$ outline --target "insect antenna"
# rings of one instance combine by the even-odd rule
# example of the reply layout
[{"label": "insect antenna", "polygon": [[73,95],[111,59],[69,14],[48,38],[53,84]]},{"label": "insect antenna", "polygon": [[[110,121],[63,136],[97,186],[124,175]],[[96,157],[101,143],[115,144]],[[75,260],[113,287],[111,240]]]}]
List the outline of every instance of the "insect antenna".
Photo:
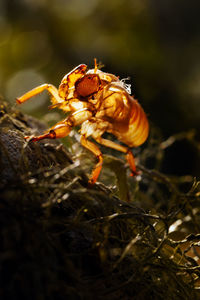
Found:
[{"label": "insect antenna", "polygon": [[95,57],[94,60],[94,73],[96,73],[98,69],[102,69],[105,65],[100,61],[101,62],[97,63],[97,59]]},{"label": "insect antenna", "polygon": [[95,57],[94,59],[94,73],[96,73],[98,69],[97,59]]}]

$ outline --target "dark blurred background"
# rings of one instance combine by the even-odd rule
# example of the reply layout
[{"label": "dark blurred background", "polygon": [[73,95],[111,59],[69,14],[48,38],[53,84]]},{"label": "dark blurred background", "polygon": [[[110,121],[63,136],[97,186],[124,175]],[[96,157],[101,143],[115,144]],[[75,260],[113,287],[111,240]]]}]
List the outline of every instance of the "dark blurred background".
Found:
[{"label": "dark blurred background", "polygon": [[[148,114],[150,120],[161,132],[163,139],[180,132],[195,130],[195,138],[199,139],[200,119],[200,36],[200,1],[190,0],[162,0],[158,1],[152,0],[46,0],[0,0],[0,93],[14,104],[14,99],[37,85],[47,82],[58,86],[63,76],[78,64],[84,63],[93,68],[93,61],[95,57],[104,64],[103,70],[118,75],[122,78],[130,77],[132,92],[142,105]],[[180,141],[183,144],[175,145],[173,150],[167,154],[169,160],[162,169],[169,173],[200,175],[199,166],[199,144],[191,145],[186,141]],[[24,111],[48,121],[59,121],[59,113],[55,110],[46,115],[49,102],[48,96],[44,93],[19,108]],[[179,164],[174,168],[174,162]]]}]

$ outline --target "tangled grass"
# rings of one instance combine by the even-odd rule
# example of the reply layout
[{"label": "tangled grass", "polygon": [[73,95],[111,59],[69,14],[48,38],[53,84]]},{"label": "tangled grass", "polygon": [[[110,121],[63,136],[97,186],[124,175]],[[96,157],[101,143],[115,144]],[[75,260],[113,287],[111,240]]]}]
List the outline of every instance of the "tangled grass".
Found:
[{"label": "tangled grass", "polygon": [[[163,143],[154,137],[146,148],[139,156],[138,168],[142,173],[136,178],[128,178],[126,166],[122,160],[109,155],[105,156],[105,170],[101,182],[88,189],[87,178],[81,157],[74,156],[73,160],[63,146],[58,142],[26,143],[23,138],[24,134],[30,133],[31,128],[41,129],[42,125],[33,119],[7,107],[5,103],[1,102],[0,138],[1,164],[0,173],[1,181],[0,224],[1,250],[0,254],[1,282],[0,295],[2,299],[95,299],[146,299],[198,299],[200,284],[199,278],[200,272],[200,236],[199,232],[200,216],[200,195],[199,182],[191,176],[168,176],[158,171],[166,148],[171,146],[177,139],[186,138],[194,142],[196,138],[191,132],[172,137]],[[155,170],[148,167],[148,161],[154,161]]]}]

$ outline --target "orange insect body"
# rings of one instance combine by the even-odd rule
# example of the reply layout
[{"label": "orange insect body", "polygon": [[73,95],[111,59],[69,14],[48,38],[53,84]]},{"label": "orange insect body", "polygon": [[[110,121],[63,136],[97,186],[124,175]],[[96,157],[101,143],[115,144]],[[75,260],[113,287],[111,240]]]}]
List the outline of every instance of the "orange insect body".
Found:
[{"label": "orange insect body", "polygon": [[[33,136],[29,138],[33,141],[37,141],[46,138],[54,139],[67,136],[74,126],[81,125],[80,134],[81,132],[81,144],[93,153],[96,157],[98,162],[92,173],[89,183],[94,184],[99,176],[102,166],[103,159],[102,154],[96,144],[86,139],[90,136],[99,143],[103,145],[117,150],[126,153],[126,157],[133,174],[137,174],[133,155],[128,147],[137,147],[146,141],[149,131],[148,120],[141,106],[130,94],[129,87],[115,75],[103,72],[97,68],[96,59],[95,61],[95,68],[88,70],[86,65],[82,64],[78,66],[69,73],[64,76],[58,89],[54,86],[50,84],[44,84],[33,89],[17,99],[17,103],[22,103],[46,89],[52,95],[51,99],[52,103],[51,108],[58,107],[66,112],[70,112],[68,117],[55,125],[47,132],[40,136]],[[126,147],[102,138],[103,132],[108,132],[114,135],[122,142],[128,146]]]}]

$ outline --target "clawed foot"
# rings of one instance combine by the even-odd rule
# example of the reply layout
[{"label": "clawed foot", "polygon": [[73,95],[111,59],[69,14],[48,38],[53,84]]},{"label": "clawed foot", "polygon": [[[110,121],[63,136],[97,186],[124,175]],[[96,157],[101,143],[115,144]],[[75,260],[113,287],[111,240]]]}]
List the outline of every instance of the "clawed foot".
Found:
[{"label": "clawed foot", "polygon": [[38,136],[25,136],[24,139],[30,141],[34,142],[37,141],[47,138],[50,139],[55,139],[56,137],[55,131],[53,130],[49,131],[48,133]]},{"label": "clawed foot", "polygon": [[135,172],[132,171],[130,175],[130,176],[134,177],[141,174],[140,173],[139,171],[133,171]]}]

